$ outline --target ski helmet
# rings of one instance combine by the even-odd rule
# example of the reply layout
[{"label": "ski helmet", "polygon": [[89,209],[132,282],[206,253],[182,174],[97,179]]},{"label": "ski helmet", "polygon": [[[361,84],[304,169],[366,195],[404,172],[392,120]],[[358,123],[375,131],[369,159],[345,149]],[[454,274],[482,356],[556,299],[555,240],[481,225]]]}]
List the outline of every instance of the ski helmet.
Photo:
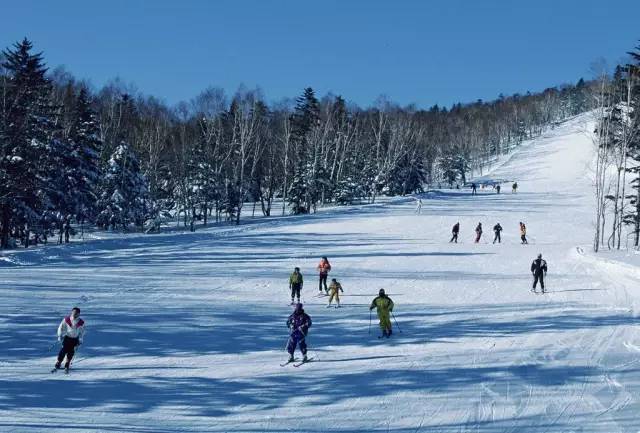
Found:
[{"label": "ski helmet", "polygon": [[382,287],[379,291],[379,296],[383,296],[385,295],[385,291]]},{"label": "ski helmet", "polygon": [[295,307],[295,310],[293,310],[297,313],[299,313],[303,311],[303,304],[301,303],[297,303]]},{"label": "ski helmet", "polygon": [[537,257],[539,259],[541,259],[542,258],[542,254],[540,252]]}]

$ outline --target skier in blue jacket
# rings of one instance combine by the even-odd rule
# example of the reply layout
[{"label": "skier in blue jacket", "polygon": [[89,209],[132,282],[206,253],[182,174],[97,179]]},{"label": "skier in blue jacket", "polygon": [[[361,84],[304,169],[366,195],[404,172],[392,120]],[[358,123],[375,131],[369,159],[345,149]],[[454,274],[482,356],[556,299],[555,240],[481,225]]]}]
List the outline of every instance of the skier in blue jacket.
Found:
[{"label": "skier in blue jacket", "polygon": [[293,362],[295,349],[298,345],[303,357],[303,362],[308,361],[307,354],[307,346],[306,339],[308,331],[312,324],[310,316],[306,314],[301,303],[298,303],[295,308],[294,312],[290,315],[287,321],[287,326],[290,330],[290,335],[287,346],[287,351],[290,355],[289,362]]}]

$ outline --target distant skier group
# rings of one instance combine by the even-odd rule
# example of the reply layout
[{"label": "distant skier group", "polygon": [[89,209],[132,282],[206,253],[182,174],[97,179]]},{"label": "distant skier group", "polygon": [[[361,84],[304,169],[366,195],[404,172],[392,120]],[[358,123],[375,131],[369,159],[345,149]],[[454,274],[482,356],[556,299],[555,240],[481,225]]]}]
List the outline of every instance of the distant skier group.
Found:
[{"label": "distant skier group", "polygon": [[[477,184],[473,181],[470,185],[471,191],[471,195],[477,195]],[[498,195],[499,194],[500,194],[502,188],[500,184],[496,184],[495,186],[494,184],[494,189]],[[515,181],[512,185],[512,193],[516,193],[518,188],[518,184]],[[484,184],[481,184],[482,188],[484,188]]]},{"label": "distant skier group", "polygon": [[[499,222],[493,226],[494,235],[493,244],[497,243],[501,243],[501,233],[503,230],[503,228]],[[457,243],[460,231],[460,222],[456,222],[452,228],[452,236],[449,243]],[[519,230],[522,244],[528,244],[528,241],[526,237],[526,226],[523,222],[519,222]],[[483,232],[482,222],[479,222],[475,229],[475,234],[474,243],[479,243],[481,239]]]}]

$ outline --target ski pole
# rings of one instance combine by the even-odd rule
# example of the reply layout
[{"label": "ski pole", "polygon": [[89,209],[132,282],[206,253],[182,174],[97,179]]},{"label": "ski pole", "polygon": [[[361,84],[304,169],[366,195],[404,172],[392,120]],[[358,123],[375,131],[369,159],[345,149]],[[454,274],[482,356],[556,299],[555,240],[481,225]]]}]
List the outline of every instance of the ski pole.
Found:
[{"label": "ski pole", "polygon": [[370,310],[370,316],[369,327],[368,334],[372,333],[371,332],[371,327],[372,315],[372,311],[370,308],[369,312]]},{"label": "ski pole", "polygon": [[59,345],[59,340],[56,340],[55,342],[51,344],[47,350],[47,352],[51,351],[58,343]]},{"label": "ski pole", "polygon": [[402,333],[402,331],[395,317],[395,316],[391,310],[391,314],[394,321],[400,333]]}]

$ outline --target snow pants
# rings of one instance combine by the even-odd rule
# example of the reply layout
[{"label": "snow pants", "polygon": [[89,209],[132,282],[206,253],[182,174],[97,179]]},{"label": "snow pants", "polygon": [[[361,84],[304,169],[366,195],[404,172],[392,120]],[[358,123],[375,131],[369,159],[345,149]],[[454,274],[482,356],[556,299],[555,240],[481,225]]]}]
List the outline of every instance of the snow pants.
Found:
[{"label": "snow pants", "polygon": [[327,291],[328,291],[327,282],[328,274],[319,273],[319,291],[322,291],[323,289],[323,284],[324,286],[324,290]]},{"label": "snow pants", "polygon": [[534,275],[533,289],[535,289],[537,285],[538,282],[540,282],[541,289],[544,291],[544,274],[542,273],[538,274],[534,274]]},{"label": "snow pants", "polygon": [[298,301],[300,301],[300,296],[302,285],[299,283],[293,283],[291,286],[291,298],[293,302],[294,297],[297,297]]},{"label": "snow pants", "polygon": [[482,232],[478,232],[475,239],[475,243],[479,243],[480,240],[482,235]]},{"label": "snow pants", "polygon": [[454,232],[450,241],[450,243],[453,242],[457,243],[458,239],[458,232]]},{"label": "snow pants", "polygon": [[62,347],[58,354],[57,363],[57,367],[61,364],[66,355],[66,359],[65,368],[69,367],[72,359],[75,353],[75,349],[79,344],[79,338],[73,338],[65,336],[62,343]]},{"label": "snow pants", "polygon": [[390,315],[391,315],[390,311],[378,310],[377,312],[380,324],[380,328],[381,328],[383,332],[386,331],[390,331],[392,328]]},{"label": "snow pants", "polygon": [[526,238],[526,235],[521,235],[521,238],[522,244],[528,244],[528,242]]},{"label": "snow pants", "polygon": [[302,354],[306,355],[307,351],[306,336],[300,331],[296,329],[290,336],[287,346],[287,352],[291,355],[293,355],[297,346],[298,346]]},{"label": "snow pants", "polygon": [[495,236],[493,242],[494,243],[496,243],[496,240],[499,243],[501,243],[501,235],[499,231],[497,231],[495,232]]},{"label": "snow pants", "polygon": [[329,301],[329,303],[330,305],[335,297],[335,299],[337,304],[339,305],[340,303],[339,293],[339,289],[331,289]]}]

